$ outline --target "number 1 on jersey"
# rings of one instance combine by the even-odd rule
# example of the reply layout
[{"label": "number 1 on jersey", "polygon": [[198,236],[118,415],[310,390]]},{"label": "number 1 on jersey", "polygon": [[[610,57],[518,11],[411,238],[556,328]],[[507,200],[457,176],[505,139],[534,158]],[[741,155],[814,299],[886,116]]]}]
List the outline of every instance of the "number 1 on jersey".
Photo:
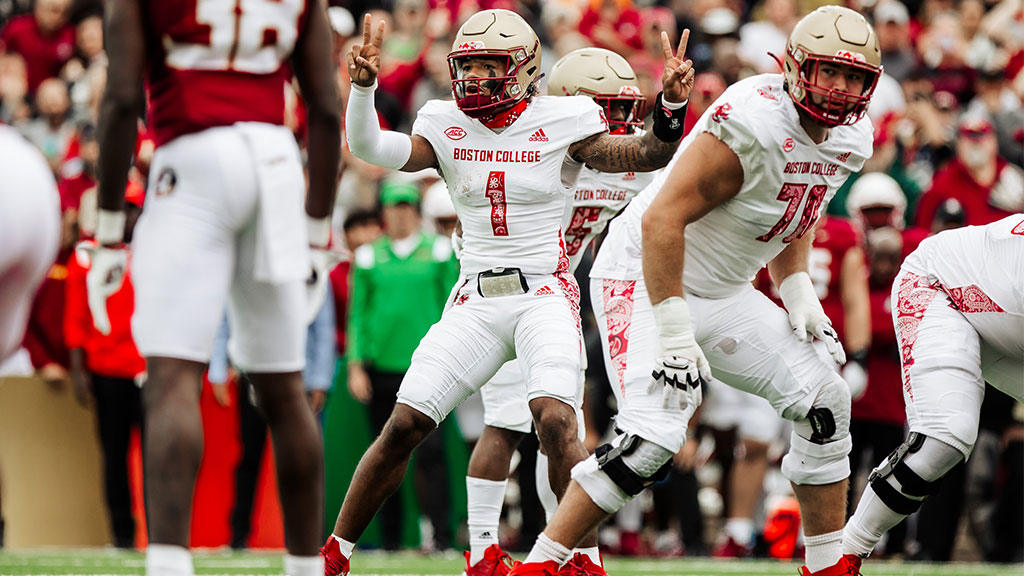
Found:
[{"label": "number 1 on jersey", "polygon": [[508,230],[506,214],[505,171],[491,171],[488,176],[485,194],[490,201],[491,205],[491,223],[493,236],[508,237]]}]

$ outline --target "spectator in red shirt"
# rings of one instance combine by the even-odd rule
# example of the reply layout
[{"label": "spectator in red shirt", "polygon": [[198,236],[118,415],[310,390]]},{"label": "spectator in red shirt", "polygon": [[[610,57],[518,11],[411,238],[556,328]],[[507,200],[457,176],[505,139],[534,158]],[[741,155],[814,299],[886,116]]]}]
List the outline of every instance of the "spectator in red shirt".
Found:
[{"label": "spectator in red shirt", "polygon": [[36,0],[33,13],[20,16],[10,20],[0,33],[0,38],[7,51],[18,53],[26,60],[28,74],[28,92],[33,95],[44,79],[59,75],[62,68],[73,56],[75,37],[75,28],[69,21],[70,0]]},{"label": "spectator in red shirt", "polygon": [[[122,287],[106,300],[111,329],[109,335],[104,335],[95,328],[88,304],[86,275],[90,265],[88,248],[94,241],[86,240],[69,260],[64,315],[64,337],[70,355],[71,375],[76,399],[84,406],[95,405],[97,416],[96,420],[103,454],[105,494],[115,545],[119,548],[134,548],[135,524],[132,509],[127,460],[132,427],[142,425],[140,389],[136,382],[144,376],[146,366],[134,343],[130,323],[134,308],[134,293],[129,274],[125,273]],[[130,242],[134,226],[141,211],[143,194],[139,187],[131,187],[126,195],[126,219],[124,243]]]},{"label": "spectator in red shirt", "polygon": [[583,15],[579,27],[580,32],[592,40],[596,46],[614,51],[628,58],[632,53],[644,49],[641,33],[641,14],[634,6],[632,0],[591,0],[587,10]]},{"label": "spectator in red shirt", "polygon": [[998,155],[998,144],[991,122],[983,117],[969,116],[959,122],[956,146],[956,157],[934,177],[931,188],[922,196],[918,208],[916,223],[920,228],[931,229],[939,205],[950,199],[957,200],[963,209],[966,225],[984,225],[1024,210],[1024,177],[1021,170]]}]

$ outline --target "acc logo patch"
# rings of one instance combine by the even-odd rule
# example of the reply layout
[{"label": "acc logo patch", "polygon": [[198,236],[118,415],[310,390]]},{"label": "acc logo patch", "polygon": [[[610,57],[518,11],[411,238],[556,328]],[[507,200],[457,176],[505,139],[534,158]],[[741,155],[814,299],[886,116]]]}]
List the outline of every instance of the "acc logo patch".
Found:
[{"label": "acc logo patch", "polygon": [[172,168],[165,168],[160,173],[156,182],[155,191],[155,196],[165,196],[170,194],[176,186],[177,181],[176,174]]},{"label": "acc logo patch", "polygon": [[447,137],[453,140],[460,140],[466,136],[466,132],[461,128],[456,126],[452,126],[445,130],[444,133]]},{"label": "acc logo patch", "polygon": [[786,152],[791,152],[795,147],[795,141],[791,138],[787,138],[783,144],[783,150]]}]

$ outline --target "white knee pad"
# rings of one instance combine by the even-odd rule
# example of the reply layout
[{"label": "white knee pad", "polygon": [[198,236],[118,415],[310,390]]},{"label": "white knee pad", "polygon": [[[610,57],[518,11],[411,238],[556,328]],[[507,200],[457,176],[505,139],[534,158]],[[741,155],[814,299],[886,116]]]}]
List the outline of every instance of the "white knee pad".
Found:
[{"label": "white knee pad", "polygon": [[824,485],[840,481],[849,477],[850,469],[848,456],[852,447],[852,440],[849,433],[851,396],[847,384],[836,374],[832,373],[822,386],[818,388],[810,410],[803,418],[794,420],[790,451],[782,461],[782,474],[797,485]]},{"label": "white knee pad", "polygon": [[621,434],[608,443],[598,447],[594,454],[578,464],[572,470],[572,477],[601,509],[610,514],[616,512],[627,502],[648,486],[662,479],[668,472],[673,453],[665,448],[636,436]]}]

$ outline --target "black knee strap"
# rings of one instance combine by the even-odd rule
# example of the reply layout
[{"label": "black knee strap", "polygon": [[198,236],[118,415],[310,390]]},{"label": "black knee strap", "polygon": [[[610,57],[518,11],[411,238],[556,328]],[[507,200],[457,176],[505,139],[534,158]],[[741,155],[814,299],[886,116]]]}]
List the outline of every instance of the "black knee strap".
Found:
[{"label": "black knee strap", "polygon": [[643,478],[625,464],[623,457],[633,452],[639,444],[642,439],[638,436],[627,434],[617,448],[610,443],[603,444],[596,448],[594,453],[599,469],[606,473],[611,480],[628,495],[634,496],[640,493],[645,488],[664,479],[671,469],[672,463],[671,459],[660,468],[650,478]]},{"label": "black knee strap", "polygon": [[[938,490],[940,480],[928,481],[922,478],[904,463],[906,456],[919,450],[927,437],[913,432],[907,441],[899,447],[877,468],[869,475],[869,482],[875,492],[882,501],[895,512],[907,515],[916,512],[927,498]],[[892,475],[900,484],[899,490],[886,479]]]}]

